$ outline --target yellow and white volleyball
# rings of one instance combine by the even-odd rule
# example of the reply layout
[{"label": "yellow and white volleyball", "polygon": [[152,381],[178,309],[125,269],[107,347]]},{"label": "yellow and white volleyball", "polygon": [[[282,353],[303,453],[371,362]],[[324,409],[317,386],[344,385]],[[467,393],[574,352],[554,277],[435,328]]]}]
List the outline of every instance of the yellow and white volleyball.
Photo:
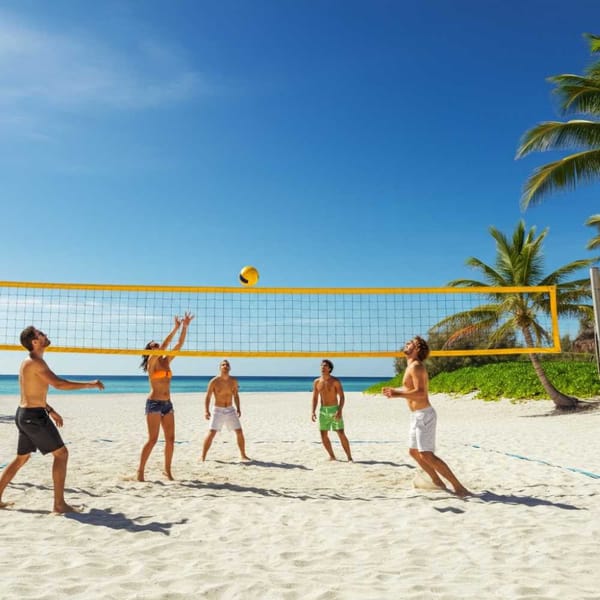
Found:
[{"label": "yellow and white volleyball", "polygon": [[241,270],[239,275],[239,279],[243,286],[252,286],[256,284],[259,279],[259,275],[258,271],[255,267],[251,266],[244,266]]}]

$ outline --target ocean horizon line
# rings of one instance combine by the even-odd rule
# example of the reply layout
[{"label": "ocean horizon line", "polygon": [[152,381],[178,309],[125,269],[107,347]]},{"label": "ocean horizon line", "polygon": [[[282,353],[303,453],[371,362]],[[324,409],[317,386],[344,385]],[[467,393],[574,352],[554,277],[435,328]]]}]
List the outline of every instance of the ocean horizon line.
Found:
[{"label": "ocean horizon line", "polygon": [[[316,377],[312,375],[273,376],[259,375],[234,375],[240,385],[240,392],[312,392],[312,383]],[[101,379],[105,383],[105,393],[147,393],[149,388],[147,375],[133,375],[61,374],[66,379],[80,380]],[[208,383],[215,375],[174,375],[171,381],[171,392],[176,393],[190,393],[204,392]],[[373,384],[390,379],[392,376],[340,376],[339,378],[345,391],[363,391]],[[20,393],[17,374],[2,374],[0,378],[0,395],[14,395]],[[73,390],[67,391],[52,389],[52,394],[73,394],[90,393],[90,390]]]}]

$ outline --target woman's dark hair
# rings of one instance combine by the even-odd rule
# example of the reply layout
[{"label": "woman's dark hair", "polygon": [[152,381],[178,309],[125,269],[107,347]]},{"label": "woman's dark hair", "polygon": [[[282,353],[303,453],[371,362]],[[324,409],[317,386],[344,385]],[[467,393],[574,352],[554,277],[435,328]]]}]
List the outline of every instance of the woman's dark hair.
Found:
[{"label": "woman's dark hair", "polygon": [[[142,356],[142,361],[140,364],[140,369],[141,367],[144,372],[147,372],[148,367],[148,363],[150,355],[146,354],[145,354],[143,355]],[[152,341],[151,341],[146,344],[145,349],[148,350],[153,348],[156,344],[156,342]]]}]

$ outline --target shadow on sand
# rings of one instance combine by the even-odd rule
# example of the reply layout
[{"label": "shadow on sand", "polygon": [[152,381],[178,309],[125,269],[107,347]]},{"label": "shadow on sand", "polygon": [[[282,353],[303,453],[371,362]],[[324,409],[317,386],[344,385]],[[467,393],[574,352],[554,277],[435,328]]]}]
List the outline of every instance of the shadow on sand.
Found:
[{"label": "shadow on sand", "polygon": [[415,470],[416,466],[410,464],[404,463],[397,463],[389,461],[365,460],[355,460],[354,462],[355,464],[370,465],[383,465],[395,467],[402,467]]},{"label": "shadow on sand", "polygon": [[231,462],[219,460],[215,460],[214,463],[225,464],[239,464],[242,466],[249,467],[254,466],[268,468],[293,469],[308,470],[312,470],[304,465],[298,464],[289,463],[273,462],[268,462],[252,459],[249,461],[235,461]]},{"label": "shadow on sand", "polygon": [[227,482],[220,483],[212,482],[205,482],[194,480],[188,481],[181,481],[180,485],[193,489],[197,489],[216,492],[212,495],[218,496],[217,492],[233,492],[242,494],[247,493],[267,497],[284,498],[300,500],[315,500],[362,501],[369,502],[371,498],[343,496],[345,495],[324,493],[315,489],[313,494],[305,494],[288,490],[280,490],[234,484]]},{"label": "shadow on sand", "polygon": [[531,496],[524,496],[497,494],[487,490],[482,493],[477,495],[475,498],[487,503],[499,503],[511,505],[520,505],[532,507],[541,506],[549,506],[565,510],[587,510],[575,506],[571,504],[557,503],[544,499]]},{"label": "shadow on sand", "polygon": [[587,416],[600,416],[600,401],[596,400],[580,400],[578,406],[571,409],[566,409],[560,410],[556,408],[541,413],[528,415],[522,415],[522,418],[558,417],[560,416],[584,414]]},{"label": "shadow on sand", "polygon": [[64,517],[85,524],[97,526],[101,526],[117,530],[123,530],[135,533],[145,531],[160,533],[164,535],[170,535],[170,530],[173,526],[187,523],[188,519],[184,519],[174,522],[151,522],[144,524],[137,521],[149,518],[142,516],[130,518],[122,513],[114,513],[109,509],[104,510],[96,509],[91,509],[90,511],[79,513],[66,513]]}]

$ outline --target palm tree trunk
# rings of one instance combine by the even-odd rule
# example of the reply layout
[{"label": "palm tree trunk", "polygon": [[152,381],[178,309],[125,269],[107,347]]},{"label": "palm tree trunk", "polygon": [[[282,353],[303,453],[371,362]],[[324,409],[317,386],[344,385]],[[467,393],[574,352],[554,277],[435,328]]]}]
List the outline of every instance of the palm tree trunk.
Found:
[{"label": "palm tree trunk", "polygon": [[[534,369],[544,389],[554,403],[556,408],[560,410],[571,410],[577,407],[579,403],[578,399],[564,394],[555,388],[548,378],[544,370],[537,354],[528,354]],[[534,346],[530,330],[527,327],[522,329],[526,343],[530,347]]]},{"label": "palm tree trunk", "polygon": [[557,409],[562,410],[571,410],[577,407],[579,403],[578,399],[564,394],[555,388],[549,380],[542,367],[541,363],[537,354],[530,354],[529,357],[532,363],[534,369],[543,387],[554,403]]}]

